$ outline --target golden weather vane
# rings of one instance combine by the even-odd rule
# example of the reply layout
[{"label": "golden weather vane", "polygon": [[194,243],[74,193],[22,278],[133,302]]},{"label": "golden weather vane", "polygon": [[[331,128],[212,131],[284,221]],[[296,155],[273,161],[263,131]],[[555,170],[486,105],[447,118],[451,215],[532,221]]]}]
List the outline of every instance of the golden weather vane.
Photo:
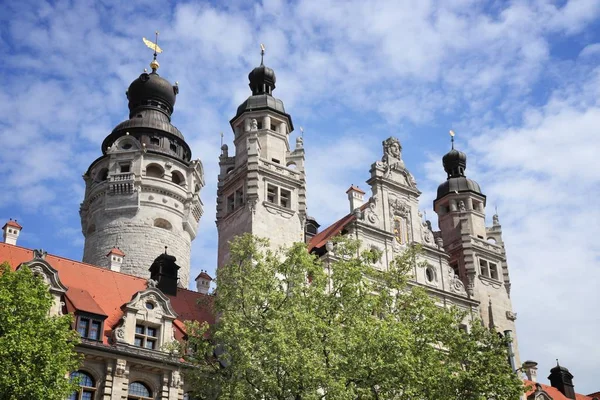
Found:
[{"label": "golden weather vane", "polygon": [[163,52],[163,51],[158,45],[158,37],[159,33],[157,30],[155,33],[155,38],[156,36],[155,42],[153,42],[149,40],[144,37],[142,39],[144,43],[146,46],[154,51],[154,56],[153,60],[150,64],[151,67],[154,73],[160,66],[157,60],[157,56],[158,54]]}]

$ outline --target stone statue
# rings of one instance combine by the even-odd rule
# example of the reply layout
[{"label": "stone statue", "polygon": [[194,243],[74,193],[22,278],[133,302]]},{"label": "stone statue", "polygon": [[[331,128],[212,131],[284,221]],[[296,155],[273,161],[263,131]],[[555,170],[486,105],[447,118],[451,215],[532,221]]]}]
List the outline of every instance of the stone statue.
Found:
[{"label": "stone statue", "polygon": [[156,288],[158,283],[157,281],[150,278],[147,281],[147,287],[150,288]]},{"label": "stone statue", "polygon": [[301,149],[299,148],[303,148],[303,138],[302,136],[298,136],[296,139],[296,148]]},{"label": "stone statue", "polygon": [[401,158],[402,147],[398,139],[394,137],[391,137],[382,142],[383,146],[384,154],[382,158],[382,162],[387,165],[389,170],[397,170],[404,169],[404,163]]},{"label": "stone statue", "polygon": [[252,119],[251,122],[251,126],[250,130],[253,131],[257,131],[258,129],[258,124],[256,119]]},{"label": "stone statue", "polygon": [[493,218],[493,225],[495,226],[500,225],[499,220],[499,216],[496,214],[494,214],[492,218]]},{"label": "stone statue", "polygon": [[459,211],[464,212],[466,211],[466,207],[464,201],[460,200],[459,203]]}]

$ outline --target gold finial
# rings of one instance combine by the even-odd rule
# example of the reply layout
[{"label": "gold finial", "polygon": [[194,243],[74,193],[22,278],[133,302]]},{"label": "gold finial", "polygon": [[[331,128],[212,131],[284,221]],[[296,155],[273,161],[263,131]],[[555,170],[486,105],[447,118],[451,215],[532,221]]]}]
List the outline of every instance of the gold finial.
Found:
[{"label": "gold finial", "polygon": [[263,65],[263,60],[265,52],[265,47],[261,42],[260,46],[261,50],[261,65]]},{"label": "gold finial", "polygon": [[149,64],[152,69],[154,73],[160,66],[157,60],[157,54],[162,53],[163,51],[158,45],[158,37],[159,33],[157,30],[155,33],[155,38],[156,36],[155,42],[153,42],[149,40],[144,37],[142,38],[145,45],[149,48],[153,50],[154,50],[154,56],[153,61]]},{"label": "gold finial", "polygon": [[454,140],[455,132],[452,130],[449,131],[451,138],[451,144],[453,150],[454,148]]}]

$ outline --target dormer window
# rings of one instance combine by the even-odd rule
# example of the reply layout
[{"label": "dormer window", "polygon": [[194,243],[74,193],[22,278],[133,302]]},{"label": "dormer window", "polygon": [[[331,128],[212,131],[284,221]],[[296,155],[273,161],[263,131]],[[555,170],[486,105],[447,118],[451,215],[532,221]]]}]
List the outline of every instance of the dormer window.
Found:
[{"label": "dormer window", "polygon": [[138,347],[155,350],[158,346],[158,328],[148,326],[140,324],[136,324],[134,345]]},{"label": "dormer window", "polygon": [[90,316],[78,315],[76,322],[76,328],[81,337],[84,339],[99,341],[101,340],[102,332],[102,319]]}]

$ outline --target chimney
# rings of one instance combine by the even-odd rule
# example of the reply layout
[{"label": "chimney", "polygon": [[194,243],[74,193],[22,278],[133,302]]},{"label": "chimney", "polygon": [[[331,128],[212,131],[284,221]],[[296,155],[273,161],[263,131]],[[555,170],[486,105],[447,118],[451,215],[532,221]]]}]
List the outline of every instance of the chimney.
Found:
[{"label": "chimney", "polygon": [[308,216],[306,220],[305,227],[305,243],[309,243],[312,238],[318,233],[318,229],[320,225],[316,220],[314,217]]},{"label": "chimney", "polygon": [[176,257],[167,254],[165,248],[165,253],[158,256],[154,261],[149,270],[151,275],[149,278],[157,282],[157,287],[165,294],[173,296],[176,296],[178,283],[178,271],[180,267],[176,263]]},{"label": "chimney", "polygon": [[573,376],[567,368],[560,366],[557,359],[557,366],[550,370],[550,376],[547,378],[550,380],[551,386],[559,390],[562,394],[568,398],[575,400],[576,399],[574,387],[572,380]]},{"label": "chimney", "polygon": [[105,256],[109,258],[109,265],[111,270],[113,271],[120,272],[120,271],[125,253],[118,248],[119,247],[115,247]]},{"label": "chimney", "polygon": [[22,226],[16,222],[18,221],[16,220],[13,221],[12,218],[2,227],[3,233],[3,237],[4,243],[13,245],[17,245],[17,240],[21,230],[22,230]]},{"label": "chimney", "polygon": [[356,186],[352,185],[347,191],[348,198],[350,207],[350,214],[356,209],[362,206],[364,203],[363,197],[366,193]]},{"label": "chimney", "polygon": [[206,271],[202,270],[201,271],[200,273],[195,279],[197,287],[197,291],[202,294],[208,294],[210,288],[210,284],[213,278],[208,275]]},{"label": "chimney", "polygon": [[532,382],[537,383],[537,367],[538,363],[534,361],[529,360],[524,362],[522,366],[522,370],[525,372],[527,379],[528,380]]}]

